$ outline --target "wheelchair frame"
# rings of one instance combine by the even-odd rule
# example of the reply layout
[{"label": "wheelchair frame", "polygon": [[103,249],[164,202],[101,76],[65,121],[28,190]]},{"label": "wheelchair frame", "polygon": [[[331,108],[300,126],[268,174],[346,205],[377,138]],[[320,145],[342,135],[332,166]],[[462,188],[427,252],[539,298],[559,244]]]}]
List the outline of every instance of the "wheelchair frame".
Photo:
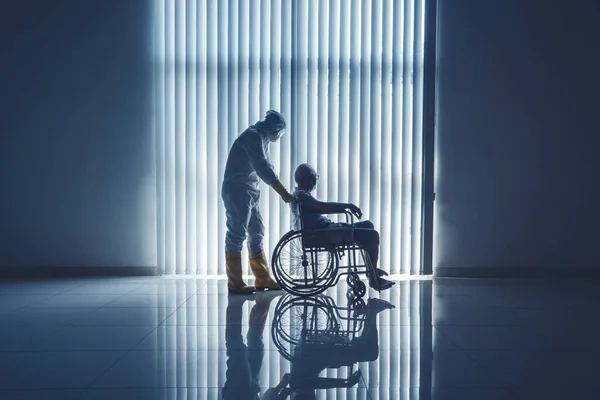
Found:
[{"label": "wheelchair frame", "polygon": [[[363,297],[367,291],[365,283],[360,279],[359,274],[364,273],[368,274],[376,273],[373,268],[367,251],[354,242],[354,217],[349,211],[344,211],[346,222],[350,225],[351,237],[350,243],[332,243],[329,239],[327,234],[332,232],[332,229],[305,230],[304,225],[302,208],[298,200],[291,204],[295,228],[284,235],[275,247],[271,259],[273,275],[279,284],[289,293],[300,296],[316,295],[337,284],[342,276],[346,275],[349,288],[347,295],[350,300]],[[291,241],[300,237],[302,251],[301,260],[297,260],[302,264],[304,278],[295,278],[287,273],[281,258],[282,252]],[[322,252],[328,252],[332,262],[328,262],[330,271],[317,272],[318,266],[318,255]],[[357,252],[360,252],[365,264],[358,264]],[[340,262],[348,254],[346,265],[339,266]],[[308,278],[309,266],[312,271],[312,278]],[[374,282],[378,282],[377,276]]]},{"label": "wheelchair frame", "polygon": [[[271,327],[271,334],[272,340],[279,352],[289,361],[295,361],[291,349],[303,342],[319,343],[319,337],[328,337],[322,344],[337,347],[346,347],[357,335],[363,331],[366,320],[364,314],[356,313],[364,307],[364,302],[358,307],[351,305],[347,307],[338,307],[333,299],[329,296],[321,294],[310,298],[294,297],[288,295],[279,300],[275,310],[274,317]],[[320,328],[317,314],[320,310],[326,318],[326,322]],[[292,329],[292,324],[300,324],[294,327],[297,335],[286,332],[286,321],[290,324],[289,329]],[[295,315],[299,320],[293,320],[293,315],[289,316],[289,321],[285,319],[288,313],[295,314],[291,311],[296,307],[298,309]]]}]

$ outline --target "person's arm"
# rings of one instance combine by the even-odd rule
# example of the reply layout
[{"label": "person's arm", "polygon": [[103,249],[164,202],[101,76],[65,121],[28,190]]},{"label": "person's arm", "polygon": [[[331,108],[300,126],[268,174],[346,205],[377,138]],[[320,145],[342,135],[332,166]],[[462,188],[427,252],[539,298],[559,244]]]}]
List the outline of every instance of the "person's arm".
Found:
[{"label": "person's arm", "polygon": [[264,150],[261,135],[257,131],[244,138],[244,149],[253,167],[260,179],[270,186],[271,186],[278,181],[278,177],[275,172],[273,166],[268,160]]},{"label": "person's arm", "polygon": [[298,197],[304,209],[311,212],[322,214],[333,214],[344,213],[347,209],[359,219],[362,217],[362,213],[360,209],[352,203],[330,202],[323,202],[318,200],[305,191],[298,191]]},{"label": "person's arm", "polygon": [[348,209],[349,205],[348,203],[332,202],[325,202],[319,201],[315,199],[315,201],[311,208],[315,211],[322,214],[329,214],[344,213],[346,209]]},{"label": "person's arm", "polygon": [[268,160],[264,150],[262,139],[259,133],[255,131],[255,134],[248,136],[244,147],[249,159],[259,178],[276,191],[286,203],[290,203],[295,200],[294,196],[290,194],[284,186],[279,180],[275,172],[272,164]]},{"label": "person's arm", "polygon": [[351,203],[324,202],[316,201],[315,210],[323,214],[342,213],[346,212],[346,210],[350,211],[353,214],[360,219],[362,216],[362,211],[355,205]]}]

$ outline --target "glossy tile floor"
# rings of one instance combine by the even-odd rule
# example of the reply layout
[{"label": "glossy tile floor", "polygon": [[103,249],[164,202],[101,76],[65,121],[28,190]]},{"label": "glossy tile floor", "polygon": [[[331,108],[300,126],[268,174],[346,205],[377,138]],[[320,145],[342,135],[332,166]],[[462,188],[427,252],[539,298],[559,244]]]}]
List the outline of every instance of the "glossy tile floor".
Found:
[{"label": "glossy tile floor", "polygon": [[365,303],[348,301],[344,282],[315,298],[299,299],[280,292],[258,294],[250,300],[226,295],[225,280],[155,277],[149,278],[111,278],[8,282],[0,282],[0,399],[133,399],[156,400],[289,398],[346,399],[567,399],[599,398],[600,349],[596,342],[600,332],[597,308],[600,298],[596,283],[493,280],[403,280],[381,295],[368,291]]}]

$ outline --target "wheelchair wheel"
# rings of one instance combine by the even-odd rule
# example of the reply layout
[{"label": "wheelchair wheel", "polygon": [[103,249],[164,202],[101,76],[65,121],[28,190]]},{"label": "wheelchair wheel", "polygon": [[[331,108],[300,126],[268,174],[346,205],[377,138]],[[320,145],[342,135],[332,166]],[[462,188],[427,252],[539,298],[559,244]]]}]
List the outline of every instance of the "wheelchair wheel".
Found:
[{"label": "wheelchair wheel", "polygon": [[280,300],[277,305],[274,314],[274,318],[271,328],[271,334],[273,342],[282,355],[291,362],[292,360],[295,347],[304,339],[308,336],[323,333],[331,334],[339,331],[340,327],[334,312],[331,307],[322,300],[321,296],[309,297],[298,297],[287,295]]},{"label": "wheelchair wheel", "polygon": [[366,304],[363,298],[358,297],[354,297],[352,301],[350,302],[350,306],[353,310],[358,311],[359,311],[365,308],[366,306]]},{"label": "wheelchair wheel", "polygon": [[347,294],[348,299],[350,300],[350,294],[352,294],[352,298],[356,297],[361,298],[366,294],[366,286],[364,282],[360,278],[357,273],[353,272],[349,272],[346,279],[349,288]]},{"label": "wheelchair wheel", "polygon": [[359,276],[358,273],[354,272],[350,272],[347,274],[346,281],[349,288],[353,288],[356,284],[356,282],[360,282],[361,281]]},{"label": "wheelchair wheel", "polygon": [[367,305],[362,297],[357,297],[354,293],[354,292],[353,288],[349,288],[346,293],[346,297],[350,308],[356,311],[361,310]]},{"label": "wheelchair wheel", "polygon": [[321,293],[331,286],[336,279],[339,268],[337,254],[328,240],[323,236],[317,234],[298,231],[292,231],[285,235],[279,242],[274,250],[272,259],[273,267],[273,274],[278,283],[289,293],[300,296],[314,295]]},{"label": "wheelchair wheel", "polygon": [[353,292],[356,297],[361,298],[366,294],[366,287],[365,283],[360,280],[356,280],[353,285],[352,288]]}]

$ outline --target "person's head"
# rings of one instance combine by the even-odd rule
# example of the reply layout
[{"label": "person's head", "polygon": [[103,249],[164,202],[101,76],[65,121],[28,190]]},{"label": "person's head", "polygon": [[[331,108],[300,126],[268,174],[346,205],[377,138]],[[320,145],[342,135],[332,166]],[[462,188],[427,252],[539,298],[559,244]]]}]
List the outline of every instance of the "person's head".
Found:
[{"label": "person's head", "polygon": [[256,123],[255,126],[267,137],[269,141],[274,142],[278,140],[285,132],[286,127],[286,123],[285,119],[282,114],[277,111],[273,110],[268,110],[264,118]]},{"label": "person's head", "polygon": [[316,171],[312,166],[307,163],[303,163],[296,168],[294,177],[298,187],[299,188],[310,192],[315,189],[317,181],[319,177]]}]

